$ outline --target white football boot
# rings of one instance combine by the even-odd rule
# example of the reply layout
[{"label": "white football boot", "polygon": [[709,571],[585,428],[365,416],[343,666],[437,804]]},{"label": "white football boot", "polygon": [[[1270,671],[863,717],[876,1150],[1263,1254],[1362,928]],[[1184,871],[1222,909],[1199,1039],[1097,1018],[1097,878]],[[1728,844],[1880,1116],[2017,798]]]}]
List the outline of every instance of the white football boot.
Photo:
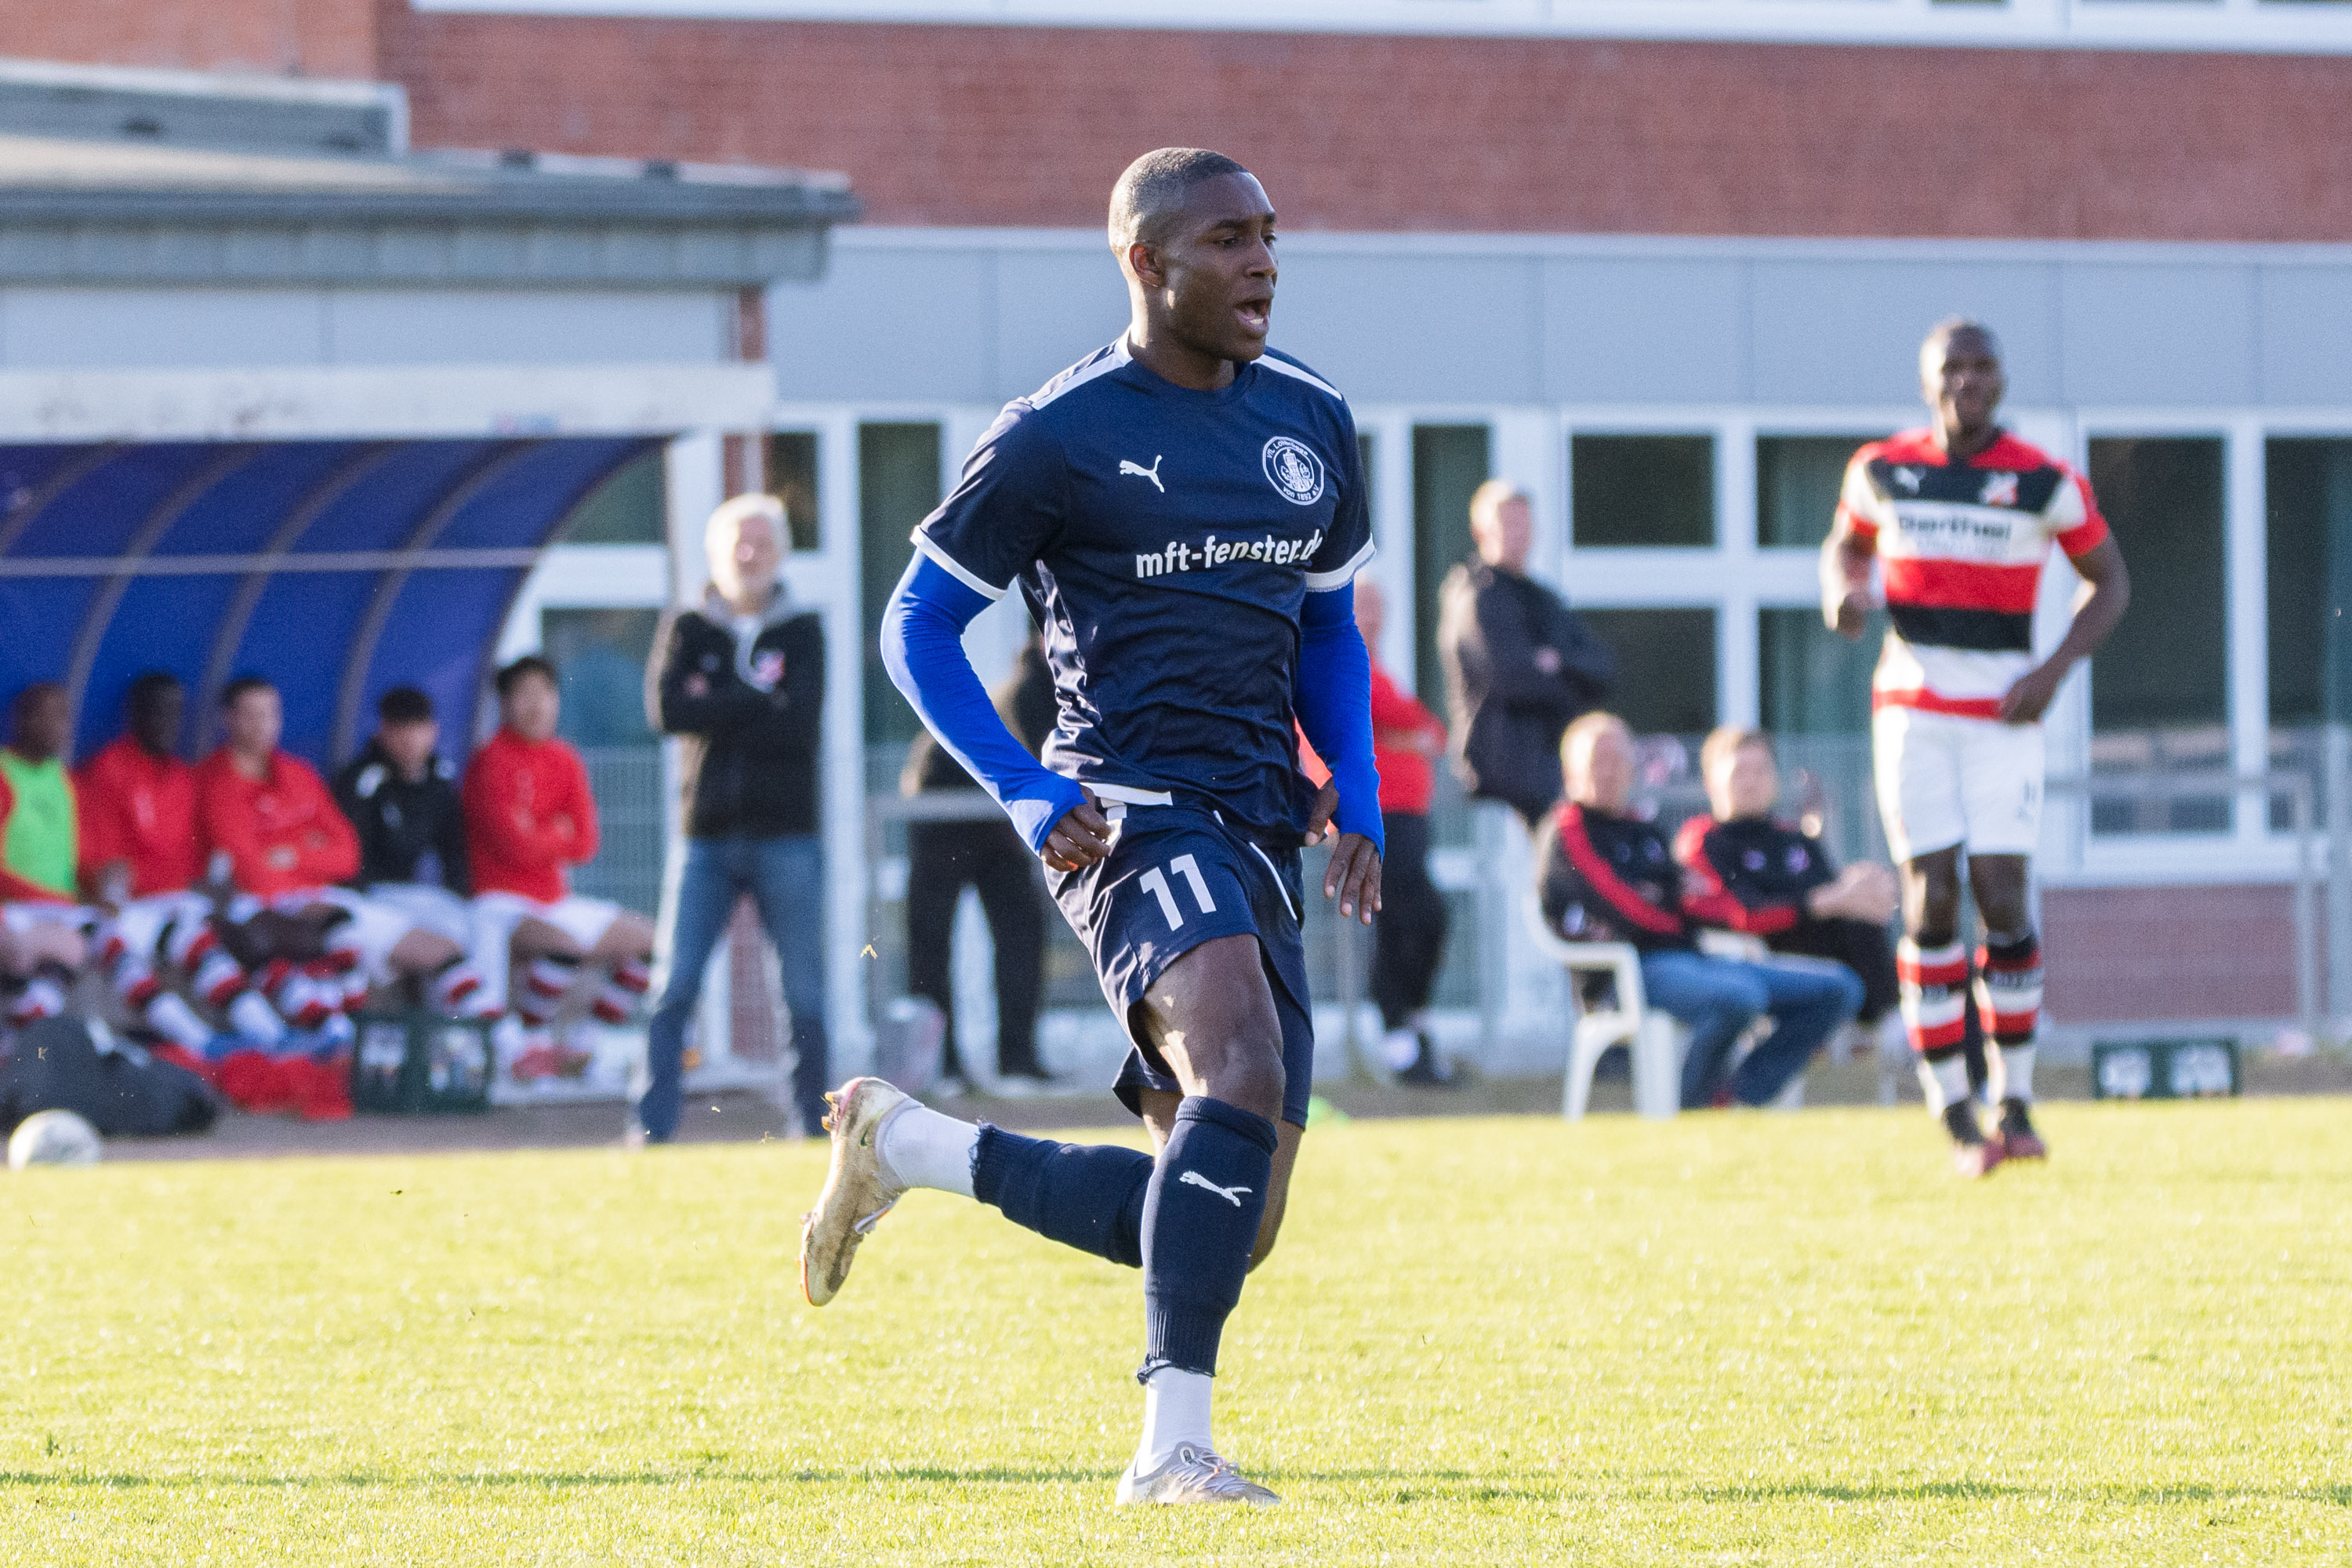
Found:
[{"label": "white football boot", "polygon": [[1269,1507],[1281,1501],[1277,1494],[1244,1478],[1230,1462],[1195,1445],[1181,1444],[1167,1464],[1147,1476],[1138,1476],[1131,1466],[1120,1478],[1116,1495],[1117,1505],[1219,1503]]},{"label": "white football boot", "polygon": [[838,1294],[850,1269],[857,1246],[904,1194],[905,1188],[892,1180],[877,1147],[878,1131],[889,1115],[910,1101],[910,1097],[879,1078],[856,1078],[825,1097],[831,1110],[823,1122],[832,1137],[829,1174],[814,1210],[804,1216],[799,1256],[803,1297],[814,1306],[824,1306]]}]

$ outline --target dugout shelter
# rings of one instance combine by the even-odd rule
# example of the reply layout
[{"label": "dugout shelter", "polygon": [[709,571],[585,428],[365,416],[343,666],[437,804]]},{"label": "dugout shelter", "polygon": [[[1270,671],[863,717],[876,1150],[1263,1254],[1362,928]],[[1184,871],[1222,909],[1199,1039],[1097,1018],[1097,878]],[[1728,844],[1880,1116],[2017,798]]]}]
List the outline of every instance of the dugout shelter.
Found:
[{"label": "dugout shelter", "polygon": [[488,681],[510,610],[544,552],[612,476],[652,454],[664,458],[680,560],[698,561],[701,514],[724,492],[727,433],[761,428],[775,392],[758,339],[761,289],[822,275],[830,227],[857,213],[845,177],[788,171],[407,147],[405,95],[394,87],[0,61],[0,691],[56,679],[74,702],[77,756],[116,733],[127,683],[151,667],[175,672],[191,692],[182,751],[194,757],[218,742],[218,692],[236,674],[260,673],[284,692],[287,749],[331,769],[366,739],[382,690],[412,682],[433,694],[450,749],[460,752],[495,720]]}]

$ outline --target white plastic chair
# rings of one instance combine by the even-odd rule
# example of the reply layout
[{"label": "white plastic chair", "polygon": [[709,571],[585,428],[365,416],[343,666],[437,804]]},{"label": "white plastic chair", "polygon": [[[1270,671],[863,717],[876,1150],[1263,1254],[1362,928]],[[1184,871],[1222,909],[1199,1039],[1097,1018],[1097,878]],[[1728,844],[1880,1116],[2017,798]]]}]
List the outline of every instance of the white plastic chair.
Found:
[{"label": "white plastic chair", "polygon": [[[1524,904],[1530,931],[1538,950],[1570,971],[1571,1002],[1576,1013],[1563,1089],[1563,1116],[1579,1121],[1587,1111],[1593,1072],[1602,1054],[1616,1045],[1626,1045],[1632,1058],[1634,1105],[1639,1115],[1667,1120],[1679,1113],[1681,1057],[1684,1047],[1681,1026],[1669,1015],[1646,1009],[1637,950],[1626,942],[1570,942],[1554,931],[1544,919],[1538,896],[1530,889]],[[1578,980],[1592,973],[1608,973],[1614,983],[1614,1006],[1607,1010],[1586,1009]]]}]

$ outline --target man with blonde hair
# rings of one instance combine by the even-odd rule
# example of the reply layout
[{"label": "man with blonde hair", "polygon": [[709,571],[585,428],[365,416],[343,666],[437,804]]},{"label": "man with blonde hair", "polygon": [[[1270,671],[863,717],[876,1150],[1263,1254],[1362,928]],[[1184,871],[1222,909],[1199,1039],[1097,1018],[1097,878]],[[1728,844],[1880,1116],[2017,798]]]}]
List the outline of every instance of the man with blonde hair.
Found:
[{"label": "man with blonde hair", "polygon": [[1614,651],[1577,617],[1559,595],[1525,574],[1533,539],[1533,510],[1527,491],[1499,478],[1479,486],[1469,505],[1475,557],[1451,569],[1441,588],[1437,638],[1453,721],[1453,765],[1472,795],[1509,804],[1533,830],[1558,798],[1561,785],[1556,752],[1565,726],[1604,699],[1617,674]]},{"label": "man with blonde hair", "polygon": [[[1708,957],[1696,951],[1694,924],[1685,912],[1681,873],[1657,825],[1632,812],[1634,762],[1631,732],[1616,715],[1594,711],[1569,725],[1560,748],[1567,794],[1538,834],[1538,893],[1546,921],[1569,941],[1624,942],[1638,949],[1646,1003],[1691,1026],[1694,1035],[1682,1074],[1682,1104],[1690,1110],[1717,1103],[1718,1091],[1748,1107],[1769,1104],[1804,1068],[1814,1051],[1854,1016],[1863,1000],[1863,984],[1849,971],[1834,965],[1743,962]],[[1727,1074],[1731,1048],[1753,1023],[1768,1014],[1775,1023],[1770,1035]]]},{"label": "man with blonde hair", "polygon": [[829,1079],[823,935],[824,869],[817,827],[824,647],[819,616],[793,608],[780,575],[789,536],[782,503],[769,494],[731,497],[713,511],[705,531],[710,582],[698,605],[672,610],[658,631],[646,677],[647,716],[657,730],[680,738],[679,773],[686,841],[665,942],[667,979],[648,1027],[648,1080],[631,1135],[665,1142],[674,1134],[680,1113],[686,1026],[698,1002],[704,972],[742,893],[750,893],[778,953],[793,1046],[793,1099],[804,1134],[819,1132]]},{"label": "man with blonde hair", "polygon": [[1761,730],[1727,724],[1714,731],[1701,746],[1700,768],[1711,812],[1686,819],[1675,837],[1675,856],[1685,871],[1684,911],[1699,923],[1759,937],[1772,952],[1834,961],[1853,971],[1865,988],[1859,1021],[1871,1031],[1894,1014],[1898,984],[1888,924],[1896,908],[1896,883],[1889,867],[1867,861],[1839,868],[1819,833],[1773,815],[1780,795],[1780,773],[1771,738]]}]

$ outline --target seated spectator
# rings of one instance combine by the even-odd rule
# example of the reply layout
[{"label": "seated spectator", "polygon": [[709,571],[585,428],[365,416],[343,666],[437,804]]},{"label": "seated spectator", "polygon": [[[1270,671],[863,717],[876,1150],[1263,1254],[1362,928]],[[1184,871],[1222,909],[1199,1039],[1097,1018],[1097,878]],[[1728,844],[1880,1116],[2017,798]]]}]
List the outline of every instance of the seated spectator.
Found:
[{"label": "seated spectator", "polygon": [[133,679],[126,698],[126,731],[76,771],[80,880],[88,897],[104,908],[117,909],[130,900],[185,891],[203,878],[203,853],[196,828],[196,795],[194,771],[174,753],[184,714],[184,690],[177,679],[164,670],[149,670]]},{"label": "seated spectator", "polygon": [[412,685],[388,689],[378,701],[378,730],[359,754],[336,773],[334,798],[356,833],[361,856],[356,883],[363,891],[386,883],[446,889],[460,898],[468,895],[463,814],[456,766],[437,752],[438,729],[430,697]]},{"label": "seated spectator", "polygon": [[[372,987],[414,977],[429,983],[435,1005],[446,1012],[467,1012],[483,1005],[488,987],[466,961],[467,925],[438,931],[394,900],[366,899],[336,885],[360,871],[359,838],[310,765],[278,749],[283,712],[277,689],[257,676],[231,681],[223,697],[229,737],[197,770],[198,831],[236,887],[284,917],[314,926],[322,936],[320,955],[275,953],[262,970],[262,990],[288,1023],[311,1029],[356,1006]],[[249,924],[257,911],[240,909],[236,923]]]},{"label": "seated spectator", "polygon": [[70,731],[70,712],[63,688],[45,681],[21,689],[12,706],[12,738],[0,751],[0,901],[74,902],[77,897],[77,828],[74,787],[59,758]]},{"label": "seated spectator", "polygon": [[12,739],[0,752],[0,900],[12,953],[0,976],[0,1005],[7,1023],[19,1027],[62,1012],[80,968],[82,912],[76,903],[76,833],[73,787],[59,759],[70,729],[70,714],[63,689],[52,682],[24,688],[12,705]]},{"label": "seated spectator", "polygon": [[1835,961],[1853,971],[1863,983],[1864,999],[1856,1020],[1868,1029],[1878,1030],[1898,1000],[1895,962],[1887,929],[1898,898],[1895,875],[1887,867],[1862,862],[1840,871],[1821,838],[1771,815],[1779,797],[1780,779],[1770,739],[1760,731],[1725,725],[1710,734],[1701,748],[1699,763],[1713,815],[1686,819],[1675,837],[1675,857],[1685,871],[1684,911],[1697,922],[1760,937],[1773,952]]},{"label": "seated spectator", "polygon": [[[529,1033],[513,1056],[510,1070],[519,1078],[568,1075],[585,1068],[588,1052],[557,1044],[547,1035],[585,965],[604,972],[591,1010],[608,1024],[625,1021],[648,990],[655,932],[650,921],[611,902],[570,892],[568,869],[593,859],[599,842],[596,808],[579,753],[556,735],[561,700],[555,670],[544,658],[527,655],[497,673],[501,727],[475,754],[465,773],[462,795],[480,945],[477,952],[494,995],[509,1005]],[[525,970],[520,987],[506,983],[511,963]]]},{"label": "seated spectator", "polygon": [[193,890],[204,875],[204,851],[197,829],[195,772],[174,753],[186,706],[182,682],[168,671],[148,670],[132,680],[125,699],[126,731],[75,772],[79,879],[85,895],[103,918],[95,933],[98,963],[130,1024],[197,1058],[219,1033],[205,1013],[224,1018],[231,1033],[258,1044],[275,1044],[284,1028],[267,1001],[248,989],[247,973],[219,944],[211,900]]},{"label": "seated spectator", "polygon": [[1546,819],[1537,837],[1538,891],[1545,920],[1568,941],[1626,942],[1638,950],[1647,1004],[1692,1026],[1694,1037],[1683,1068],[1681,1099],[1685,1109],[1714,1105],[1734,1045],[1753,1022],[1769,1014],[1774,1029],[1728,1076],[1729,1098],[1748,1106],[1767,1105],[1804,1068],[1814,1051],[1854,1016],[1864,987],[1850,971],[1828,964],[1801,966],[1707,958],[1697,952],[1683,903],[1680,872],[1659,829],[1631,813],[1634,762],[1631,733],[1615,715],[1594,711],[1568,725],[1560,746],[1567,796]]},{"label": "seated spectator", "polygon": [[228,738],[195,770],[198,832],[217,869],[225,857],[226,879],[240,890],[265,899],[343,881],[359,871],[359,841],[318,773],[308,763],[278,749],[283,720],[281,699],[274,686],[257,676],[243,676],[230,682],[222,695]]}]

